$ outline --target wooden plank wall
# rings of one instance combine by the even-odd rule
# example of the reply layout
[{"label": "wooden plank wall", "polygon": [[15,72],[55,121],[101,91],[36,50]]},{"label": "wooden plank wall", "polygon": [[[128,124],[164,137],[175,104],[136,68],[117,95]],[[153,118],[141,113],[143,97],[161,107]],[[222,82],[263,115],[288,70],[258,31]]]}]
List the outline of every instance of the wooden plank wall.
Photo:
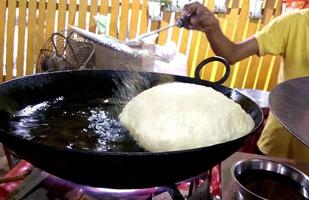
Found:
[{"label": "wooden plank wall", "polygon": [[6,15],[6,0],[0,0],[0,83],[3,82],[4,78],[3,76],[4,62],[5,61],[4,54],[4,49],[5,33]]},{"label": "wooden plank wall", "polygon": [[7,81],[15,77],[19,77],[32,74],[38,71],[36,64],[40,50],[53,32],[61,31],[67,28],[68,24],[77,26],[96,33],[94,16],[98,14],[109,15],[110,19],[109,30],[109,35],[124,41],[127,36],[133,38],[140,34],[147,32],[148,28],[148,0],[111,0],[111,5],[109,0],[79,0],[81,1],[73,0],[0,0],[0,82]]},{"label": "wooden plank wall", "polygon": [[[149,30],[153,30],[174,23],[180,14],[167,11],[162,12],[162,21],[150,21],[148,17],[148,0],[92,0],[90,5],[87,0],[80,0],[78,4],[76,0],[0,0],[0,71],[6,70],[6,75],[0,73],[0,82],[9,80],[13,78],[34,73],[39,70],[35,68],[40,48],[53,32],[62,30],[69,24],[77,26],[96,33],[95,23],[93,16],[100,14],[108,15],[109,19],[109,35],[123,41],[128,38],[131,39]],[[282,0],[265,0],[263,7],[263,18],[259,20],[251,20],[248,18],[249,6],[249,0],[228,0],[228,13],[224,14],[217,14],[223,31],[230,39],[236,42],[248,37],[266,25],[272,18],[281,14],[281,10]],[[277,82],[277,75],[279,70],[280,60],[278,57],[268,56],[261,58],[253,56],[235,64],[231,69],[231,74],[225,85],[235,88],[251,88],[265,90],[270,90]],[[158,44],[162,45],[169,41],[175,41],[179,51],[187,56],[188,64],[188,75],[193,76],[196,65],[204,59],[214,55],[204,34],[200,32],[181,29],[176,27],[167,31],[161,32],[157,40]],[[209,80],[215,80],[221,77],[224,72],[223,67],[217,62],[206,67],[202,72],[202,78]],[[214,8],[215,0],[205,0],[204,4],[210,9]]]}]

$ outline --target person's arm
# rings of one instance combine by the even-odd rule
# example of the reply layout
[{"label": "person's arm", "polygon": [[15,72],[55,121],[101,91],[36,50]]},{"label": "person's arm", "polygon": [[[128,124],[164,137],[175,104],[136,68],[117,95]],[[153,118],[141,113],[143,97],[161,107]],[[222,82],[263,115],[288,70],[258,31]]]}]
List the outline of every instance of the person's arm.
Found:
[{"label": "person's arm", "polygon": [[186,28],[191,29],[197,30],[205,32],[206,35],[215,54],[221,56],[225,58],[232,64],[233,64],[249,56],[258,54],[258,44],[255,38],[251,37],[239,43],[235,43],[228,39],[223,33],[220,27],[218,20],[213,13],[201,4],[196,2],[189,4],[185,5],[184,9],[183,16],[190,16],[190,21]]}]

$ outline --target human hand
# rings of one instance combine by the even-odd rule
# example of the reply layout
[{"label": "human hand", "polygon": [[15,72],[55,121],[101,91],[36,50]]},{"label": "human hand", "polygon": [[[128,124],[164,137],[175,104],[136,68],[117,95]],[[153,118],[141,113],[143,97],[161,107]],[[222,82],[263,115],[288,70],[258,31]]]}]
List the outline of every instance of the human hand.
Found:
[{"label": "human hand", "polygon": [[189,18],[188,22],[184,26],[185,28],[195,30],[206,32],[213,29],[218,27],[218,20],[212,12],[202,4],[198,2],[194,2],[192,3],[186,4],[183,11],[181,15],[181,18]]}]

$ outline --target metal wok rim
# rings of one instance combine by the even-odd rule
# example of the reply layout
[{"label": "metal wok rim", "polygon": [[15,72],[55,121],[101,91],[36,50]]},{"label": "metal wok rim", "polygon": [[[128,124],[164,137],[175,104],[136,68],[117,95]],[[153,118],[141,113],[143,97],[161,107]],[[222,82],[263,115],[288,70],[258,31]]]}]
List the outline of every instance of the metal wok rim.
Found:
[{"label": "metal wok rim", "polygon": [[[252,133],[259,128],[262,123],[264,118],[262,110],[253,100],[241,93],[234,89],[221,85],[214,85],[206,86],[211,82],[204,80],[191,78],[189,77],[170,74],[153,72],[136,72],[143,74],[152,74],[165,75],[175,77],[179,77],[188,78],[188,80],[194,80],[194,84],[201,85],[205,87],[211,87],[215,89],[220,87],[228,89],[238,94],[239,95],[249,99],[255,104],[257,108],[259,113],[261,113],[261,119],[257,125],[247,134],[237,138],[221,143],[211,145],[202,147],[188,149],[182,150],[171,151],[159,152],[150,152],[145,150],[144,152],[140,151],[136,152],[116,152],[100,151],[86,150],[74,149],[70,149],[63,147],[59,147],[43,143],[35,142],[28,140],[16,135],[8,133],[8,132],[0,128],[0,134],[5,134],[11,139],[13,139],[28,145],[35,146],[52,150],[63,152],[71,153],[92,155],[101,156],[146,156],[169,155],[177,154],[190,153],[197,152],[207,148],[215,148],[221,145],[238,140],[244,139]],[[122,73],[132,73],[132,71],[126,70],[102,70],[86,69],[84,70],[66,70],[60,71],[46,72],[35,74],[28,75],[10,80],[6,82],[0,83],[0,85],[7,85],[12,84],[16,81],[23,79],[28,79],[32,77],[43,76],[48,76],[51,74],[71,74],[88,72],[92,73],[97,71],[101,72],[105,72],[113,74]]]}]

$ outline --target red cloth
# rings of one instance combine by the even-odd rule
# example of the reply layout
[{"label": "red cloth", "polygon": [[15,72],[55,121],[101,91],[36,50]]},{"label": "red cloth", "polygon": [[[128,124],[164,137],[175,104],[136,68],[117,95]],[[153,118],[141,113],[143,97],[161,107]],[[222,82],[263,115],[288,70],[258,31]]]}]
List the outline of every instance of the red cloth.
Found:
[{"label": "red cloth", "polygon": [[283,2],[285,5],[285,9],[288,10],[297,10],[302,9],[309,8],[309,1],[307,0],[286,0]]},{"label": "red cloth", "polygon": [[212,168],[211,173],[210,191],[210,194],[213,196],[211,197],[220,196],[221,198],[221,165],[216,165],[216,166]]},{"label": "red cloth", "polygon": [[[32,169],[32,165],[29,163],[25,161],[21,161],[11,170],[3,177],[7,177],[16,176],[28,174],[30,169]],[[0,200],[2,200],[6,199],[6,197],[18,187],[21,182],[22,181],[16,181],[12,182],[4,183],[0,184]]]}]

